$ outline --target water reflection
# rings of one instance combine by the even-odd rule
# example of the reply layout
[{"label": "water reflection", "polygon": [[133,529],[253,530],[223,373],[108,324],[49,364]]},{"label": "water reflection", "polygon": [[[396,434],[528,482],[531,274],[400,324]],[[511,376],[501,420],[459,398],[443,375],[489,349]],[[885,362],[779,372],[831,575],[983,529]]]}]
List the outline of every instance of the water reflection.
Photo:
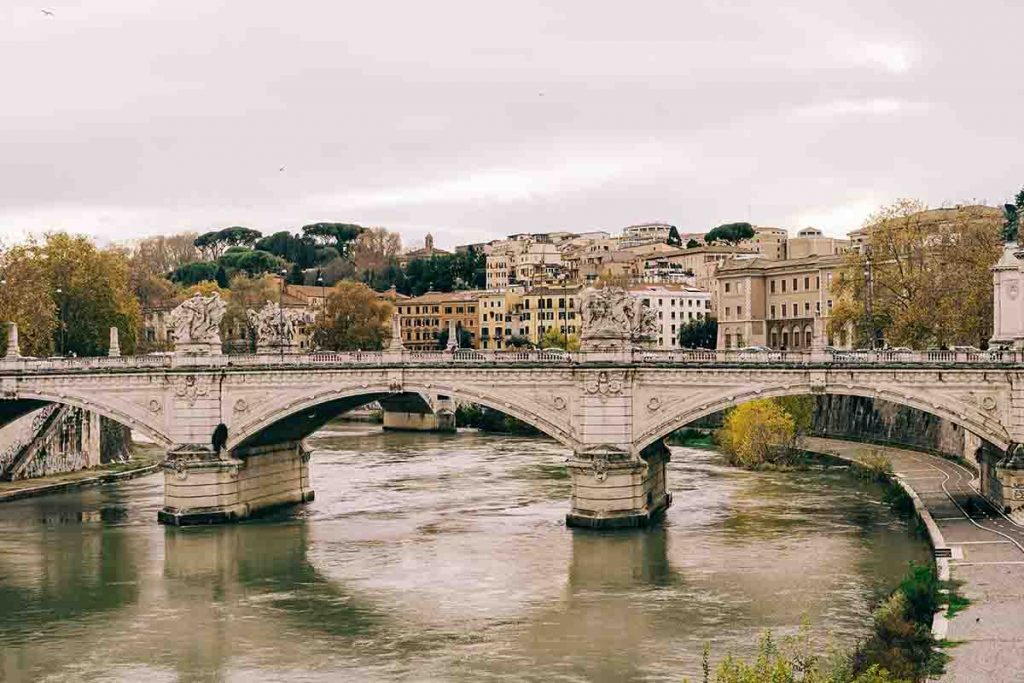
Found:
[{"label": "water reflection", "polygon": [[0,506],[0,605],[0,677],[4,680],[338,680],[536,680],[675,680],[698,673],[700,649],[710,639],[718,652],[749,650],[761,628],[794,629],[805,617],[847,638],[864,631],[873,594],[897,580],[909,558],[924,558],[926,551],[878,501],[879,492],[835,472],[781,474],[745,473],[726,468],[713,453],[677,448],[669,471],[676,500],[663,525],[643,531],[600,533],[563,527],[568,492],[563,449],[552,441],[467,434],[448,436],[382,434],[374,428],[334,426],[316,437],[312,473],[318,499],[308,506],[241,525],[183,529],[158,527],[153,520],[162,501],[159,478]]}]

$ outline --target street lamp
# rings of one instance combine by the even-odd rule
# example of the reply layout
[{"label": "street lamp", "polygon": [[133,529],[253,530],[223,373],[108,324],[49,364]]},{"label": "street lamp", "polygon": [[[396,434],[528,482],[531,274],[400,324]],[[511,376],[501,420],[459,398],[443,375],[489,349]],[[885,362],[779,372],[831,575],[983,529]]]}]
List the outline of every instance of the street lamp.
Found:
[{"label": "street lamp", "polygon": [[326,314],[326,309],[325,286],[324,279],[322,275],[322,271],[318,270],[315,283],[320,287],[320,317],[321,319],[320,324],[325,326]]},{"label": "street lamp", "polygon": [[63,291],[61,287],[57,287],[55,291],[59,301],[59,340],[58,355],[63,356],[64,354],[65,338],[65,325],[64,320],[65,314],[64,310],[65,306],[65,301],[63,295]]},{"label": "street lamp", "polygon": [[863,272],[864,276],[865,290],[865,311],[866,325],[869,335],[869,342],[871,349],[877,348],[877,332],[873,315],[873,264],[871,256],[870,247],[865,246],[865,259]]}]

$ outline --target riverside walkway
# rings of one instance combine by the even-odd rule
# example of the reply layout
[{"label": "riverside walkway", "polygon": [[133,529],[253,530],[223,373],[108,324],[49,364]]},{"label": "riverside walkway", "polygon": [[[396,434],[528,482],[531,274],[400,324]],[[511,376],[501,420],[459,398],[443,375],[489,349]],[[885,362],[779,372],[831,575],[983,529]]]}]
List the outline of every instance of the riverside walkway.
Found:
[{"label": "riverside walkway", "polygon": [[995,510],[978,492],[976,474],[960,464],[937,456],[911,450],[824,438],[807,438],[807,449],[855,460],[872,451],[884,453],[890,460],[897,476],[916,493],[938,528],[938,538],[933,537],[937,558],[948,556],[951,578],[963,582],[958,592],[970,599],[971,604],[946,624],[946,639],[957,645],[949,650],[951,657],[943,682],[1024,681],[1024,528]]}]

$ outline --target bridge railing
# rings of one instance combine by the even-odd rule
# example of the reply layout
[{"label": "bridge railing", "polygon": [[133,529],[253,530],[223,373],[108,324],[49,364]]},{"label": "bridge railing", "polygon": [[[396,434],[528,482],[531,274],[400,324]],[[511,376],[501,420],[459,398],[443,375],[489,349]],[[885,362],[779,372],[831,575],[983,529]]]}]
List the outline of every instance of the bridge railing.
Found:
[{"label": "bridge railing", "polygon": [[903,364],[1005,364],[1024,363],[1024,351],[962,351],[948,350],[914,351],[887,350],[783,351],[705,350],[701,349],[653,350],[638,349],[621,353],[595,353],[548,350],[485,350],[461,349],[454,351],[388,351],[316,352],[305,354],[270,353],[188,357],[165,353],[135,356],[73,358],[21,358],[0,360],[0,369],[7,371],[55,372],[110,369],[153,369],[177,367],[274,367],[419,365],[491,365],[542,364],[565,365],[593,362],[696,365],[726,363],[758,365],[779,364],[827,364],[864,366]]}]

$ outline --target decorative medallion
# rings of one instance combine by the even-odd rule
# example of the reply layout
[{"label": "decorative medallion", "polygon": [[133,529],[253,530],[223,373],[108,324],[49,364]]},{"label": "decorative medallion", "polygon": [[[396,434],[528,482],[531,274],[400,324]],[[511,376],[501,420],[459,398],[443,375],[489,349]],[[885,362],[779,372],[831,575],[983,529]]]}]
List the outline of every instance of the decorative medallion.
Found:
[{"label": "decorative medallion", "polygon": [[249,406],[246,400],[240,397],[234,404],[234,411],[239,413],[243,413],[248,410]]},{"label": "decorative medallion", "polygon": [[175,472],[175,476],[177,480],[183,481],[188,478],[188,471],[183,461],[176,461],[173,465]]},{"label": "decorative medallion", "polygon": [[987,411],[993,411],[997,407],[997,403],[995,399],[991,396],[985,396],[981,402],[981,406]]},{"label": "decorative medallion", "polygon": [[660,399],[656,397],[652,397],[647,403],[647,409],[653,412],[660,409],[661,405]]},{"label": "decorative medallion", "polygon": [[554,407],[558,410],[564,410],[567,404],[565,399],[561,396],[556,396],[553,401]]},{"label": "decorative medallion", "polygon": [[602,482],[606,480],[608,468],[608,457],[602,454],[593,457],[592,462],[592,469],[594,477],[597,481]]},{"label": "decorative medallion", "polygon": [[161,404],[157,399],[153,399],[148,402],[148,409],[153,413],[157,413],[161,412],[162,408]]}]

